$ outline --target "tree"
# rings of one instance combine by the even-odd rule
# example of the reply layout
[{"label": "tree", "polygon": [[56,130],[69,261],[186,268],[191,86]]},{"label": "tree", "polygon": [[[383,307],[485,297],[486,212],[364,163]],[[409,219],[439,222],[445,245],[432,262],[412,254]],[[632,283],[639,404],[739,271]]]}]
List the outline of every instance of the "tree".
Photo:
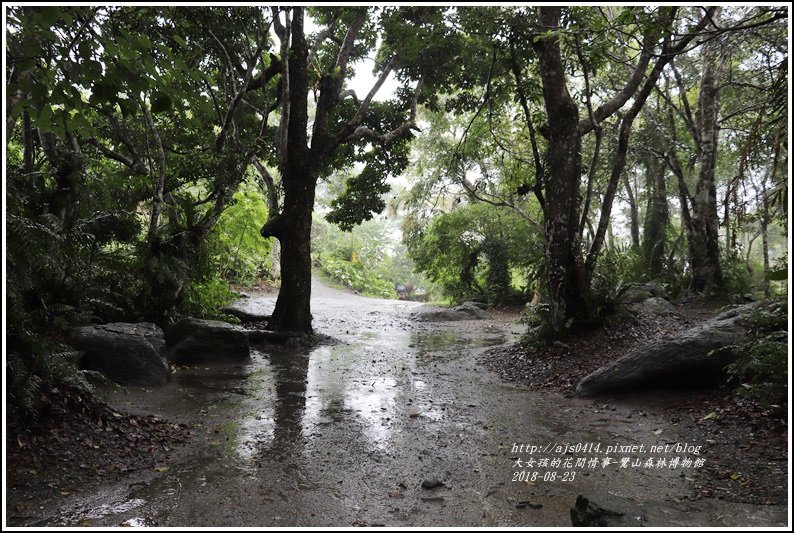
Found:
[{"label": "tree", "polygon": [[[330,219],[348,225],[367,218],[384,207],[379,194],[385,190],[385,180],[388,175],[398,173],[407,165],[407,142],[415,125],[416,107],[421,95],[423,74],[429,65],[410,71],[411,64],[402,60],[398,43],[387,33],[379,52],[380,75],[370,91],[362,98],[345,88],[345,83],[352,73],[352,64],[375,46],[372,30],[376,13],[366,8],[336,9],[320,8],[312,12],[324,26],[310,45],[305,34],[305,9],[296,7],[283,9],[284,23],[280,21],[279,10],[274,10],[275,28],[281,42],[284,65],[279,106],[281,118],[277,138],[276,158],[284,192],[283,207],[260,228],[263,237],[277,237],[281,246],[281,287],[270,324],[271,328],[284,331],[311,332],[311,260],[310,253],[311,219],[317,181],[336,169],[348,167],[356,160],[365,164],[361,174],[349,180],[345,192],[337,201]],[[407,85],[394,101],[378,102],[373,100],[391,72],[398,72]],[[381,22],[393,31],[406,31],[405,23],[397,25],[395,12],[382,14]],[[431,13],[416,8],[413,20],[420,28]],[[310,94],[316,95],[311,137],[308,133],[309,123]]]}]

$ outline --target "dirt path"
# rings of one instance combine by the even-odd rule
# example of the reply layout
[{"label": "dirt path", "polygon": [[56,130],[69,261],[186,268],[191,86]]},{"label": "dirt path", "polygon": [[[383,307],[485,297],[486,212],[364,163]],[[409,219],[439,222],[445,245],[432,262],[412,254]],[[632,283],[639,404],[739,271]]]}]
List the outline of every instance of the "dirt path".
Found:
[{"label": "dirt path", "polygon": [[[138,472],[123,483],[91,487],[63,499],[63,505],[40,510],[26,525],[287,526],[375,525],[402,526],[570,526],[569,510],[580,493],[595,501],[619,502],[636,511],[635,525],[785,525],[786,509],[721,503],[715,500],[684,501],[690,482],[683,469],[600,466],[605,458],[660,456],[646,452],[653,445],[687,442],[653,414],[640,415],[635,408],[612,406],[508,384],[476,362],[484,349],[512,341],[523,329],[509,317],[442,323],[416,323],[410,319],[419,304],[359,297],[315,283],[312,302],[316,330],[339,339],[337,344],[307,349],[260,345],[248,364],[178,368],[172,383],[157,389],[107,390],[108,401],[116,408],[192,425],[198,433],[172,463]],[[531,455],[513,451],[514,442],[541,446],[600,442],[600,453],[539,453],[533,458],[598,458],[596,468],[517,468],[515,459],[528,460]],[[274,296],[245,299],[242,305],[266,312],[272,310]],[[605,454],[605,447],[615,444],[645,446],[646,453]],[[512,481],[521,470],[539,473],[534,482]],[[421,483],[436,480],[444,484],[436,488],[422,488]]]}]

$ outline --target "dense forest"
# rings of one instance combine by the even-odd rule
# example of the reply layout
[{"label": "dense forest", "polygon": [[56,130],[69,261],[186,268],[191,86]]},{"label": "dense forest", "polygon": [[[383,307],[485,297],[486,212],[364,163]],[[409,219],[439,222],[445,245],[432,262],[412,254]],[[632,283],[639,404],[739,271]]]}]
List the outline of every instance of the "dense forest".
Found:
[{"label": "dense forest", "polygon": [[[788,294],[789,8],[781,6],[472,7],[28,6],[6,7],[6,162],[4,183],[6,203],[6,397],[10,417],[31,421],[46,407],[51,390],[91,390],[96,379],[68,342],[74,328],[93,324],[149,322],[166,329],[187,317],[240,323],[226,309],[242,288],[257,286],[279,291],[266,330],[287,337],[313,334],[312,275],[366,296],[521,309],[525,348],[563,345],[572,334],[602,327],[637,286],[659,287],[674,302],[720,301],[723,305],[770,300],[775,325],[789,315],[781,299]],[[732,371],[737,380],[773,391],[767,402],[779,405],[787,394],[786,337],[759,326]]]}]

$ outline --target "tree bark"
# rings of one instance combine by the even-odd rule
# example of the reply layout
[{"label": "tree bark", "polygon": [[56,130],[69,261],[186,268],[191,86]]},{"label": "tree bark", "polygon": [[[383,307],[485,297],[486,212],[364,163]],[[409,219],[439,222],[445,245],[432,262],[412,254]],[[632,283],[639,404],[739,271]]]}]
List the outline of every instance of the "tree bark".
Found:
[{"label": "tree bark", "polygon": [[719,255],[718,229],[719,223],[718,217],[715,173],[718,139],[719,90],[718,86],[721,69],[717,39],[711,39],[705,44],[702,52],[703,63],[697,114],[699,134],[701,146],[699,176],[694,197],[692,220],[693,241],[691,262],[692,268],[692,289],[702,293],[707,287],[723,283]]},{"label": "tree bark", "polygon": [[664,271],[665,253],[665,236],[669,217],[664,164],[655,157],[651,156],[646,160],[646,188],[648,192],[648,200],[643,237],[643,254],[649,277],[658,278]]},{"label": "tree bark", "polygon": [[[587,320],[590,315],[588,292],[579,246],[580,196],[579,183],[581,175],[581,139],[579,133],[579,115],[577,106],[568,92],[558,36],[552,35],[533,44],[539,56],[544,101],[549,127],[549,140],[546,155],[546,192],[545,237],[546,280],[550,309],[550,334],[557,337],[564,332],[570,320]],[[538,8],[539,25],[542,31],[559,29],[561,8],[544,6]]]},{"label": "tree bark", "polygon": [[287,65],[289,92],[288,99],[281,104],[289,107],[289,116],[282,146],[280,166],[284,191],[284,200],[282,212],[270,219],[260,230],[263,237],[277,237],[281,247],[280,265],[282,278],[279,293],[269,326],[272,330],[312,333],[310,305],[311,293],[311,270],[310,241],[318,162],[310,153],[307,142],[308,104],[308,80],[307,63],[308,51],[303,28],[304,8],[293,8],[290,29],[292,44]]},{"label": "tree bark", "polygon": [[766,191],[766,178],[762,185],[762,197],[763,195],[762,205],[763,209],[760,223],[762,240],[763,266],[764,279],[763,282],[763,290],[766,297],[770,297],[770,282],[769,277],[770,273],[769,252],[768,232],[769,212],[769,203]]},{"label": "tree bark", "polygon": [[274,331],[285,332],[312,333],[312,318],[310,309],[311,289],[311,219],[314,191],[312,187],[310,200],[307,196],[301,201],[292,200],[285,203],[285,212],[289,213],[290,223],[289,230],[281,232],[277,235],[280,246],[280,259],[281,285],[275,308],[268,327]]},{"label": "tree bark", "polygon": [[632,248],[639,249],[640,247],[639,219],[638,205],[628,177],[628,173],[623,172],[623,183],[625,188],[630,209],[630,228]]}]

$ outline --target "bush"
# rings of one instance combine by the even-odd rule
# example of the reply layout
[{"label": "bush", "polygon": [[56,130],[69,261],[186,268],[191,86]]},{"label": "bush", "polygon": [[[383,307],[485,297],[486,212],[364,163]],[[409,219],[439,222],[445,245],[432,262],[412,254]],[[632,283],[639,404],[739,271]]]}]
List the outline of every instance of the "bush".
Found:
[{"label": "bush", "polygon": [[616,308],[618,300],[630,284],[642,281],[645,277],[647,269],[644,260],[641,249],[626,247],[616,247],[605,250],[601,255],[593,273],[591,295],[595,311],[594,319],[599,320],[612,313]]},{"label": "bush", "polygon": [[741,257],[734,255],[721,257],[721,266],[723,281],[722,286],[709,288],[707,292],[707,296],[724,299],[728,301],[751,299],[754,291],[760,288],[760,279],[754,282],[753,275],[748,271],[747,264]]},{"label": "bush", "polygon": [[725,368],[732,381],[740,385],[737,394],[754,399],[766,406],[781,411],[786,404],[788,396],[787,386],[788,380],[788,337],[787,333],[788,315],[786,299],[777,299],[766,303],[752,312],[746,323],[749,329],[748,335],[735,345],[729,348],[733,352],[740,354],[737,360]]},{"label": "bush", "polygon": [[267,219],[268,213],[262,193],[251,181],[244,181],[234,196],[234,202],[222,214],[209,236],[207,245],[211,255],[211,271],[219,273],[220,277],[232,283],[243,285],[251,285],[256,279],[269,278],[272,266],[271,254],[273,245],[271,240],[262,238],[259,231]]},{"label": "bush", "polygon": [[411,284],[417,291],[427,293],[431,286],[425,279],[413,272],[413,263],[407,256],[404,245],[394,238],[394,226],[387,220],[375,219],[364,222],[348,231],[343,231],[318,216],[313,222],[312,235],[313,263],[334,281],[354,291],[374,297],[397,298],[395,286],[399,284]]},{"label": "bush", "polygon": [[191,284],[185,292],[182,310],[187,315],[199,318],[207,319],[231,321],[231,317],[221,312],[219,309],[229,304],[238,298],[238,295],[230,290],[227,282],[219,278],[211,278],[202,282]]},{"label": "bush", "polygon": [[547,343],[550,338],[551,329],[550,328],[550,305],[546,303],[529,306],[525,309],[521,316],[520,322],[527,326],[527,330],[521,337],[519,343],[527,350],[532,350]]},{"label": "bush", "polygon": [[542,239],[526,220],[513,211],[480,203],[459,206],[434,218],[424,227],[406,227],[408,250],[418,269],[434,282],[440,285],[445,295],[459,301],[482,295],[491,304],[506,304],[520,302],[529,285],[536,283],[539,271],[537,266],[542,260]]}]

